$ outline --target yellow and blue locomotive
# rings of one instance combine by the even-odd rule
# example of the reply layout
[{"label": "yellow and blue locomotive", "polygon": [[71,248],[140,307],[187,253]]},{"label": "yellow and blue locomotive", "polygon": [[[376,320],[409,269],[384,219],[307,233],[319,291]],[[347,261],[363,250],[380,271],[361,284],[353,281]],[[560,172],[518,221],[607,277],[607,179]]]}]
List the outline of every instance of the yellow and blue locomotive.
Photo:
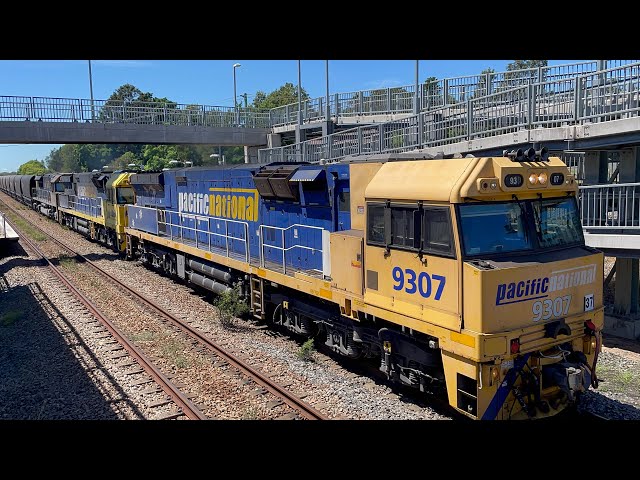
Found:
[{"label": "yellow and blue locomotive", "polygon": [[474,419],[539,418],[556,414],[597,383],[595,372],[603,322],[603,255],[585,245],[576,202],[577,183],[561,159],[531,150],[511,152],[499,157],[434,159],[420,154],[392,154],[358,157],[327,165],[293,164],[245,165],[230,167],[173,169],[162,172],[133,174],[128,178],[135,193],[135,204],[127,205],[126,249],[128,257],[140,257],[144,262],[198,286],[221,294],[238,284],[257,319],[277,324],[304,336],[315,336],[336,352],[349,357],[380,357],[380,369],[395,381],[445,397],[453,408]]},{"label": "yellow and blue locomotive", "polygon": [[0,177],[0,189],[9,194],[26,205],[70,228],[119,252],[124,252],[126,247],[124,230],[127,225],[127,221],[125,205],[133,203],[134,194],[129,182],[129,176],[137,170],[113,171],[32,175],[10,175]]}]

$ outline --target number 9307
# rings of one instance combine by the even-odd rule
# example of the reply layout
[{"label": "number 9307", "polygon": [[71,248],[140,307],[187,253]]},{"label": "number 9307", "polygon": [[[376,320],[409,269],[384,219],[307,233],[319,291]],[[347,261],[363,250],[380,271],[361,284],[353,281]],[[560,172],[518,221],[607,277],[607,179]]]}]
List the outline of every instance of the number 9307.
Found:
[{"label": "number 9307", "polygon": [[[392,271],[392,276],[395,283],[393,288],[398,291],[403,290],[409,294],[414,294],[418,293],[425,298],[430,298],[435,289],[434,301],[440,300],[442,294],[445,286],[446,280],[444,276],[434,274],[430,275],[424,271],[417,274],[414,270],[406,268],[403,272],[402,268],[395,266]],[[433,284],[437,282],[437,286]]]},{"label": "number 9307", "polygon": [[569,310],[571,298],[571,294],[566,296],[558,297],[554,299],[548,299],[536,301],[532,304],[533,321],[545,320],[554,317],[560,317],[567,314]]}]

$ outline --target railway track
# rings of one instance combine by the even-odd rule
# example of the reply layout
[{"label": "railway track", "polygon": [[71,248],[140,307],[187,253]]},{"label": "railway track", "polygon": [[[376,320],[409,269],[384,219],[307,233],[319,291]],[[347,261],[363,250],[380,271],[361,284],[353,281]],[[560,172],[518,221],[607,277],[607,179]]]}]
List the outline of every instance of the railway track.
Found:
[{"label": "railway track", "polygon": [[[137,364],[149,375],[151,379],[144,379],[138,384],[143,385],[155,381],[177,406],[178,410],[165,417],[167,419],[185,416],[189,419],[200,420],[207,418],[167,377],[131,342],[123,334],[98,308],[94,303],[79,291],[62,271],[55,265],[49,259],[27,235],[22,234],[19,239],[39,257],[48,268],[60,281],[64,286],[106,329],[95,333],[99,335],[107,331],[119,345],[111,347],[114,357],[128,356],[136,360]],[[16,231],[20,230],[9,220],[5,219]],[[165,405],[169,402],[156,402],[158,407]],[[158,389],[149,389],[149,393],[156,393]],[[131,373],[142,373],[135,369]],[[8,207],[16,215],[16,211]],[[123,348],[127,353],[122,352]],[[135,361],[129,364],[134,365]]]},{"label": "railway track", "polygon": [[[142,304],[160,316],[163,322],[167,322],[175,327],[191,338],[195,342],[204,347],[220,359],[220,363],[230,365],[242,374],[252,380],[260,388],[271,393],[296,412],[304,419],[314,420],[327,419],[324,415],[297,396],[269,378],[209,339],[201,333],[134,290],[78,252],[64,244],[40,228],[34,223],[23,216],[16,210],[2,201],[7,209],[47,237],[51,241],[62,248],[79,261],[88,265],[110,282],[115,285],[122,291]],[[288,419],[297,417],[296,416],[286,415],[282,417]],[[52,267],[56,267],[47,260]],[[28,243],[33,244],[28,239]]]}]

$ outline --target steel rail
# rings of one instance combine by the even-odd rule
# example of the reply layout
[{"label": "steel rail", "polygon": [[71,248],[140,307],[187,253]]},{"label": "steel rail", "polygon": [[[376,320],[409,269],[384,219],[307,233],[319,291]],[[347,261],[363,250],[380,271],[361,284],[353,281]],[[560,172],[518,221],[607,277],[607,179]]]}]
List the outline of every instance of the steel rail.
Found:
[{"label": "steel rail", "polygon": [[[208,418],[156,367],[146,357],[136,346],[132,344],[108,318],[99,310],[97,306],[77,289],[58,267],[53,264],[50,260],[24,233],[20,239],[39,256],[56,276],[69,290],[109,331],[127,351],[161,387],[182,410],[189,419],[196,420],[203,420]],[[19,231],[11,221],[6,220],[15,230]],[[13,213],[19,215],[15,210],[7,206]],[[35,227],[33,223],[20,216],[24,220]],[[50,236],[56,243],[65,246]]]},{"label": "steel rail", "polygon": [[[301,413],[306,419],[315,420],[328,419],[324,415],[298,397],[233,355],[217,344],[170,313],[164,310],[152,301],[129,287],[84,256],[61,242],[41,229],[31,221],[21,216],[25,221],[46,235],[57,244],[85,262],[117,285],[123,290],[141,301],[155,312],[169,320],[185,333],[205,346],[219,356],[250,377],[259,385],[263,387],[277,397],[281,398],[287,405]],[[14,209],[8,206],[14,213],[19,215]]]}]

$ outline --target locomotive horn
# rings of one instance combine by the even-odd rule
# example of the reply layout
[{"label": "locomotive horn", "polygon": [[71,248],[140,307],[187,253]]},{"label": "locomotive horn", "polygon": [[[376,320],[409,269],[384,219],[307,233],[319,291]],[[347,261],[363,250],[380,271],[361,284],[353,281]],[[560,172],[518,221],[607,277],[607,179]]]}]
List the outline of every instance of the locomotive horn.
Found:
[{"label": "locomotive horn", "polygon": [[518,149],[516,150],[512,150],[510,153],[507,149],[503,151],[503,156],[508,157],[513,161],[517,161],[519,162],[524,160],[523,155],[523,151],[522,149]]},{"label": "locomotive horn", "polygon": [[536,152],[533,148],[529,148],[524,151],[524,152],[525,161],[533,161],[535,160]]},{"label": "locomotive horn", "polygon": [[522,149],[518,149],[513,151],[515,154],[515,160],[520,162],[521,161],[525,160],[524,159],[523,157],[524,153]]},{"label": "locomotive horn", "polygon": [[536,157],[538,157],[540,161],[547,161],[549,156],[548,149],[547,147],[542,147],[541,149],[536,151]]}]

